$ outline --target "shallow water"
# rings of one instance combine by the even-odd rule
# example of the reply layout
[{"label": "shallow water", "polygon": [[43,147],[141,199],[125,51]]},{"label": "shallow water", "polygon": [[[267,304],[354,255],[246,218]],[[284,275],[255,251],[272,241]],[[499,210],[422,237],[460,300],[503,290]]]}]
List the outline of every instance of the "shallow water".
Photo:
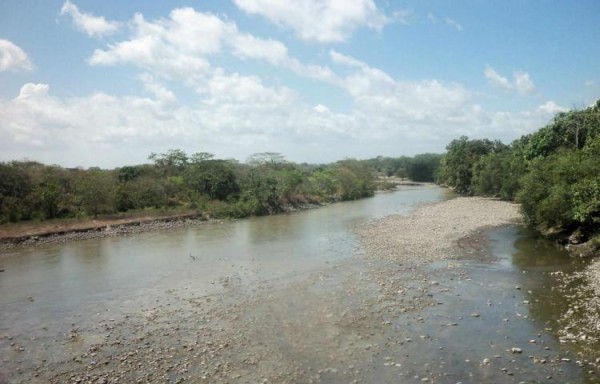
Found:
[{"label": "shallow water", "polygon": [[[580,270],[585,265],[568,257],[565,252],[517,227],[498,228],[488,233],[493,258],[483,260],[461,259],[435,263],[415,272],[401,269],[386,276],[403,281],[409,289],[421,292],[432,305],[406,314],[380,307],[397,304],[381,301],[371,279],[373,271],[394,265],[367,265],[353,256],[357,246],[353,226],[393,213],[407,213],[418,204],[452,198],[446,191],[435,187],[419,187],[378,195],[371,199],[333,205],[309,211],[140,234],[135,236],[97,239],[0,253],[0,315],[0,361],[9,375],[15,367],[38,365],[42,358],[59,364],[100,341],[96,326],[156,306],[163,309],[211,296],[224,307],[228,299],[240,304],[232,309],[248,336],[261,341],[252,350],[268,345],[293,366],[317,368],[326,361],[339,367],[335,374],[324,372],[319,382],[419,382],[424,379],[439,383],[520,382],[600,383],[595,369],[576,365],[578,349],[559,344],[556,323],[569,301],[558,289],[550,272]],[[69,340],[69,336],[80,328],[85,331],[85,347]],[[25,352],[13,352],[12,339],[25,346]],[[116,332],[125,337],[131,326],[125,325]],[[520,348],[523,353],[513,354],[510,348]],[[380,325],[382,312],[388,325]],[[353,311],[363,317],[352,320]]]},{"label": "shallow water", "polygon": [[210,224],[141,234],[129,237],[104,238],[11,251],[0,254],[0,268],[5,270],[0,276],[0,333],[15,333],[16,328],[22,331],[47,326],[54,321],[77,315],[79,321],[94,314],[85,307],[103,305],[115,312],[128,298],[139,302],[142,296],[152,301],[152,296],[164,294],[166,289],[175,289],[193,280],[195,295],[216,292],[233,277],[236,284],[267,280],[314,269],[327,263],[351,257],[356,244],[351,228],[357,223],[394,213],[406,213],[416,204],[442,200],[450,196],[447,191],[433,187],[420,187],[382,194],[370,199],[336,204],[317,209],[290,214],[253,218],[219,224]]},{"label": "shallow water", "polygon": [[[557,271],[572,272],[583,267],[584,263],[570,258],[565,251],[557,248],[549,242],[537,238],[526,229],[517,227],[505,227],[489,231],[489,237],[493,260],[478,261],[468,260],[461,262],[458,275],[450,273],[438,265],[432,269],[432,279],[439,279],[440,285],[432,289],[432,298],[440,304],[422,311],[423,322],[411,325],[414,333],[432,335],[430,342],[423,346],[415,348],[413,353],[432,357],[440,366],[432,371],[443,378],[442,382],[463,381],[467,378],[476,382],[516,382],[600,383],[600,377],[596,369],[585,364],[581,367],[577,362],[585,359],[576,348],[560,344],[558,337],[558,320],[567,307],[568,299],[557,289],[558,283],[551,273]],[[519,348],[522,352],[512,353],[512,348]],[[415,368],[413,374],[418,375],[422,370]],[[423,362],[415,362],[417,367]]]}]

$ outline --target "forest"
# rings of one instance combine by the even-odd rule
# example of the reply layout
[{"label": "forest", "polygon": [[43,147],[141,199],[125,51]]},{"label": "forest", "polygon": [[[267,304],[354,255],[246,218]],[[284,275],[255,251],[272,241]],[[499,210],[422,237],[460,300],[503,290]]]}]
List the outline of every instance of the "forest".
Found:
[{"label": "forest", "polygon": [[496,197],[519,203],[526,223],[541,233],[564,244],[576,245],[586,243],[588,255],[596,253],[600,246],[600,99],[591,107],[556,114],[552,122],[531,134],[523,136],[509,145],[487,139],[471,140],[464,136],[449,143],[437,174],[437,182],[452,188],[461,194]]},{"label": "forest", "polygon": [[433,181],[433,173],[439,164],[442,155],[424,154],[413,157],[389,158],[381,157],[368,160],[347,159],[324,165],[298,164],[287,161],[280,153],[270,152],[254,154],[243,163],[233,160],[216,159],[211,153],[200,152],[189,155],[178,149],[172,149],[164,153],[152,153],[148,158],[152,163],[105,170],[98,168],[66,168],[56,165],[46,165],[32,161],[13,161],[0,163],[0,223],[63,218],[85,218],[157,210],[169,211],[194,210],[204,212],[209,216],[234,218],[283,212],[291,207],[356,199],[372,196],[377,188],[393,188],[393,184],[376,182],[379,175],[405,177],[420,181]]}]

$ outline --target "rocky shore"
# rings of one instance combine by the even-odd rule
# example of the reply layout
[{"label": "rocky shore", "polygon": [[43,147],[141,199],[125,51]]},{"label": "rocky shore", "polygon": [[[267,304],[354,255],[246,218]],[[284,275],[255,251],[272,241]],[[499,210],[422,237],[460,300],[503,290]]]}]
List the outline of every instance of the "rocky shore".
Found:
[{"label": "rocky shore", "polygon": [[0,238],[0,250],[12,249],[19,247],[26,247],[49,244],[57,244],[90,239],[108,237],[133,235],[145,232],[163,230],[192,225],[197,225],[215,221],[210,219],[199,213],[133,220],[123,222],[118,220],[99,223],[91,221],[87,224],[76,227],[61,228],[32,233]]},{"label": "rocky shore", "polygon": [[400,215],[389,216],[365,225],[358,231],[364,248],[368,257],[389,260],[417,263],[421,264],[441,260],[451,259],[462,253],[461,246],[467,243],[458,240],[482,231],[487,228],[519,223],[521,218],[517,204],[504,201],[475,197],[460,197],[439,203],[424,205],[408,216]]},{"label": "rocky shore", "polygon": [[560,328],[561,341],[564,343],[576,344],[582,349],[598,355],[598,359],[597,363],[600,363],[600,322],[600,260],[595,260],[585,267],[582,271],[569,274],[559,272],[554,274],[560,284],[558,288],[567,296],[571,298],[571,304],[562,316],[560,320],[561,330]]}]

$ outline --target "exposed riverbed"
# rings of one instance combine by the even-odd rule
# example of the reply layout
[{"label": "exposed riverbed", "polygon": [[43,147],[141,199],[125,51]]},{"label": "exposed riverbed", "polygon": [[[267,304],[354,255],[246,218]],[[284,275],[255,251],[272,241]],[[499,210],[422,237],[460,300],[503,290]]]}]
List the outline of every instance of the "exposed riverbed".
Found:
[{"label": "exposed riverbed", "polygon": [[[292,214],[146,233],[130,237],[97,239],[67,244],[15,250],[0,255],[0,293],[0,383],[92,382],[97,383],[266,382],[270,383],[431,382],[437,383],[526,382],[600,383],[591,353],[559,341],[558,322],[566,302],[552,273],[582,269],[563,253],[533,239],[514,225],[479,233],[472,231],[507,224],[515,217],[508,206],[501,216],[499,208],[479,199],[450,200],[443,189],[419,186],[361,201]],[[376,239],[385,227],[365,238],[366,230],[401,219],[414,231],[389,231],[385,236],[397,242],[392,248]],[[434,253],[418,249],[417,235],[440,240]],[[498,219],[472,220],[473,214],[491,207]],[[462,205],[459,219],[451,218],[458,202]],[[391,214],[404,214],[407,219],[385,217]],[[414,210],[417,204],[439,202]],[[431,226],[420,226],[421,220],[431,220]]]}]

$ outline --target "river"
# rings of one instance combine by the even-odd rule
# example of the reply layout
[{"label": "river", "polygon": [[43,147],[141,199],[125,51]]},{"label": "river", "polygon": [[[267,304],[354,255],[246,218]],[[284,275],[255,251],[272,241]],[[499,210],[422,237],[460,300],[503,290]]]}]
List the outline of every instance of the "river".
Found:
[{"label": "river", "polygon": [[[378,296],[372,275],[391,266],[370,264],[355,257],[357,242],[353,230],[356,225],[391,214],[410,212],[416,205],[453,198],[446,190],[429,186],[408,188],[358,201],[341,203],[297,213],[186,227],[125,237],[102,238],[63,244],[17,249],[0,253],[0,340],[0,382],[107,382],[118,373],[122,383],[143,374],[129,372],[112,360],[121,353],[130,356],[142,354],[140,340],[178,361],[162,377],[145,371],[142,382],[177,381],[174,367],[187,366],[184,372],[192,382],[252,382],[264,377],[267,382],[398,382],[523,382],[599,383],[595,370],[579,362],[576,349],[560,344],[556,334],[558,318],[565,309],[566,298],[557,290],[551,272],[560,270],[570,272],[583,268],[564,253],[517,227],[494,229],[489,234],[493,260],[462,260],[449,272],[450,263],[436,263],[414,273],[398,271],[404,285],[420,294],[410,294],[410,299],[424,303],[405,315],[396,312]],[[202,344],[203,339],[212,340],[197,357],[204,368],[196,367],[190,356],[173,352],[176,348]],[[242,366],[242,352],[252,361],[253,372]],[[371,321],[382,316],[388,319],[383,327]],[[194,338],[180,330],[187,327],[196,329]],[[103,357],[107,368],[96,368]],[[155,362],[154,370],[159,372],[162,362]],[[219,363],[208,370],[211,358]],[[506,352],[518,346],[520,353]]]}]

